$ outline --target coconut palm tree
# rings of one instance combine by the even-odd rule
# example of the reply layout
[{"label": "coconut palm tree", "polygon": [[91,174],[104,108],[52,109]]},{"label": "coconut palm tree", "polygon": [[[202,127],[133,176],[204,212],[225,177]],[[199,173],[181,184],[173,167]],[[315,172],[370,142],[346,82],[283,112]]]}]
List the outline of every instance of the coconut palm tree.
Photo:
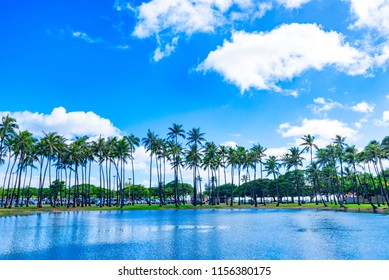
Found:
[{"label": "coconut palm tree", "polygon": [[[266,156],[265,151],[268,150],[259,144],[255,144],[251,149],[251,150],[254,155],[255,164],[254,167],[254,180],[256,180],[256,164],[259,163],[260,165],[260,178],[263,179],[263,167],[264,159]],[[261,199],[264,205],[266,205],[266,203],[264,197],[264,186],[262,189],[262,194]]]},{"label": "coconut palm tree", "polygon": [[[237,162],[238,172],[238,198],[239,196],[238,205],[242,204],[241,203],[241,188],[240,190],[241,183],[240,185],[241,179],[241,170],[245,163],[247,151],[244,146],[237,146],[236,149]],[[244,204],[246,202],[244,197]]]},{"label": "coconut palm tree", "polygon": [[228,149],[227,160],[228,164],[231,168],[231,197],[230,206],[233,206],[234,194],[234,170],[238,163],[238,158],[236,150],[232,147],[229,147]]},{"label": "coconut palm tree", "polygon": [[191,169],[193,173],[193,186],[195,186],[194,191],[193,198],[194,196],[193,205],[197,207],[197,191],[198,193],[197,187],[198,177],[196,173],[197,170],[196,170],[199,165],[201,165],[202,161],[202,155],[201,150],[200,150],[193,144],[191,145],[190,145],[188,150],[186,150],[185,155],[185,161],[187,168]]},{"label": "coconut palm tree", "polygon": [[264,164],[265,168],[265,172],[266,170],[268,177],[271,173],[273,175],[273,179],[276,186],[277,199],[277,203],[276,206],[278,207],[280,203],[281,198],[280,196],[279,189],[277,181],[277,177],[279,174],[279,168],[280,164],[279,161],[276,156],[270,156],[266,161]]},{"label": "coconut palm tree", "polygon": [[304,141],[299,145],[304,147],[303,151],[307,151],[310,152],[310,164],[312,164],[313,160],[313,153],[314,149],[318,149],[317,145],[314,143],[315,137],[310,135],[311,134],[306,134],[300,139]]},{"label": "coconut palm tree", "polygon": [[[151,194],[152,173],[152,159],[155,152],[155,142],[158,136],[153,132],[149,131],[151,130],[149,129],[146,137],[142,139],[142,143],[144,146],[146,150],[146,152],[149,152],[150,154],[150,173],[149,188]],[[150,196],[149,199],[151,200]]]},{"label": "coconut palm tree", "polygon": [[92,148],[94,156],[97,157],[97,161],[99,165],[99,171],[100,199],[100,207],[103,207],[103,185],[104,181],[103,176],[104,176],[103,163],[105,158],[104,155],[105,143],[105,139],[101,137],[101,134],[98,139],[92,142]]},{"label": "coconut palm tree", "polygon": [[[389,204],[388,195],[388,191],[386,179],[384,176],[384,184],[382,181],[383,167],[382,163],[381,158],[383,158],[383,150],[381,147],[379,142],[375,140],[372,140],[365,148],[365,155],[367,158],[373,165],[380,187],[381,196],[385,199],[386,203]],[[382,172],[381,174],[380,167],[382,167]]]},{"label": "coconut palm tree", "polygon": [[193,177],[194,185],[194,206],[198,205],[197,204],[197,195],[198,191],[197,188],[197,184],[198,180],[196,180],[197,175],[199,166],[202,164],[201,159],[199,162],[198,160],[201,155],[202,145],[202,144],[205,140],[204,135],[206,134],[201,132],[200,133],[200,128],[192,128],[192,130],[188,131],[187,134],[187,145],[189,145],[192,152],[192,157],[191,155],[193,172],[194,179]]},{"label": "coconut palm tree", "polygon": [[4,143],[6,139],[13,135],[16,135],[16,131],[18,128],[18,124],[17,126],[16,120],[8,115],[4,116],[3,115],[0,124],[0,164],[1,164],[3,160],[4,148]]},{"label": "coconut palm tree", "polygon": [[[33,149],[34,143],[35,145],[36,140],[29,131],[20,131],[16,136],[16,140],[15,144],[13,148],[15,152],[18,156],[18,167],[16,172],[15,183],[15,187],[17,184],[16,202],[14,207],[18,207],[20,203],[21,205],[20,198],[20,192],[22,177],[22,171],[26,169],[26,160],[28,155]],[[12,207],[13,201],[14,196],[12,196],[10,203],[10,207]]]},{"label": "coconut palm tree", "polygon": [[215,191],[216,173],[217,165],[216,167],[217,147],[214,142],[206,142],[204,145],[204,155],[202,163],[202,167],[208,172],[208,181],[211,185],[210,198],[210,203],[211,205],[215,205]]},{"label": "coconut palm tree", "polygon": [[339,135],[336,135],[334,139],[333,138],[333,143],[335,146],[335,151],[338,162],[339,160],[340,168],[341,187],[340,189],[342,201],[342,205],[343,204],[345,192],[344,177],[343,178],[344,171],[343,173],[344,150],[347,145],[345,142],[346,138]]},{"label": "coconut palm tree", "polygon": [[[140,139],[134,135],[132,134],[128,135],[123,138],[128,142],[129,146],[130,158],[131,162],[132,180],[132,186],[133,188],[135,183],[134,164],[134,154],[137,146],[138,148],[140,144]],[[132,205],[134,205],[134,194],[133,192],[132,199]]]},{"label": "coconut palm tree", "polygon": [[[179,168],[180,166],[178,160],[181,155],[182,146],[179,146],[178,139],[178,137],[183,137],[181,138],[185,139],[185,130],[183,130],[182,125],[181,125],[174,123],[169,129],[168,136],[168,140],[172,140],[174,141],[170,146],[171,153],[173,161],[174,174],[175,174],[174,178],[175,184],[175,190],[176,196],[178,193],[178,180]],[[178,207],[177,201],[176,202],[176,206]],[[177,200],[177,196],[176,199]]]},{"label": "coconut palm tree", "polygon": [[308,167],[307,170],[306,170],[314,186],[315,190],[315,204],[317,205],[319,204],[317,198],[318,194],[320,194],[321,200],[325,208],[327,205],[325,199],[323,199],[320,186],[320,171],[319,164],[317,161],[313,161]]},{"label": "coconut palm tree", "polygon": [[301,206],[301,200],[300,195],[301,197],[300,188],[300,182],[297,182],[297,178],[298,178],[297,174],[298,166],[302,166],[303,165],[302,161],[305,159],[301,156],[303,152],[297,147],[291,147],[289,150],[290,159],[287,167],[292,166],[294,167],[295,179],[295,184],[297,192],[298,198],[298,205]]}]

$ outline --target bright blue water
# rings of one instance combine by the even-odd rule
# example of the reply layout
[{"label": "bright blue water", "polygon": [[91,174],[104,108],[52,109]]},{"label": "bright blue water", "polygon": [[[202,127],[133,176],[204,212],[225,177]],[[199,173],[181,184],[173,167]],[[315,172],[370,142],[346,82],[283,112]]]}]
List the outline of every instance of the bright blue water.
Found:
[{"label": "bright blue water", "polygon": [[376,259],[389,260],[389,215],[350,213],[345,212],[306,210],[277,210],[246,209],[242,210],[204,210],[122,211],[45,213],[38,215],[6,217],[0,218],[0,259],[84,259],[88,260],[99,259],[141,260],[190,259],[248,259],[252,260],[259,259],[288,260],[335,259],[339,260],[358,259]]}]

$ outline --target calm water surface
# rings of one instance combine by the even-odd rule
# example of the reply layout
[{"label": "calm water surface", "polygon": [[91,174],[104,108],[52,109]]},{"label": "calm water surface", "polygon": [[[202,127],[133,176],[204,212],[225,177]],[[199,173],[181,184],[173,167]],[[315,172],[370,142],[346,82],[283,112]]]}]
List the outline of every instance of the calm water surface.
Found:
[{"label": "calm water surface", "polygon": [[358,259],[362,260],[373,259],[389,260],[389,215],[349,213],[331,211],[243,209],[245,210],[178,210],[150,211],[113,211],[91,212],[46,213],[38,215],[6,217],[0,218],[0,259],[90,259],[141,259],[145,260],[194,259],[250,259],[297,260],[326,259]]}]

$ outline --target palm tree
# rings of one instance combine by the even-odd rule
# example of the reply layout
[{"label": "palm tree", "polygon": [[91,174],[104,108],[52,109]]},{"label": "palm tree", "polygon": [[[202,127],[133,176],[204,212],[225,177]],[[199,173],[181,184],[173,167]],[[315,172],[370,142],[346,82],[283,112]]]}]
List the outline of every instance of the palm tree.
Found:
[{"label": "palm tree", "polygon": [[345,142],[346,138],[339,135],[336,135],[334,139],[333,138],[333,142],[335,145],[335,149],[337,158],[339,161],[341,172],[340,171],[341,181],[341,193],[342,203],[343,205],[345,188],[344,182],[343,171],[343,165],[344,149],[347,145]]},{"label": "palm tree", "polygon": [[300,191],[300,182],[297,182],[298,176],[297,172],[298,168],[298,166],[302,166],[303,164],[302,162],[304,158],[301,155],[303,151],[302,151],[297,147],[291,147],[289,150],[290,159],[287,167],[292,166],[294,167],[295,179],[295,185],[297,190],[298,200],[298,205],[301,206]]},{"label": "palm tree", "polygon": [[228,164],[231,168],[231,197],[230,206],[233,206],[234,194],[234,172],[235,168],[238,163],[238,158],[236,150],[232,147],[229,147],[227,156],[227,160]]},{"label": "palm tree", "polygon": [[[16,141],[14,146],[14,150],[18,155],[18,168],[16,173],[15,182],[15,187],[17,184],[16,202],[14,207],[18,207],[20,203],[19,198],[20,200],[20,191],[22,175],[22,171],[26,169],[26,160],[28,155],[33,149],[34,144],[36,140],[29,131],[23,131],[19,132],[16,136]],[[13,195],[10,203],[10,207],[12,207],[13,201]]]},{"label": "palm tree", "polygon": [[[194,198],[193,205],[197,207],[197,187],[198,177],[196,173],[196,169],[200,164],[201,166],[202,155],[201,151],[194,145],[190,145],[188,150],[186,150],[185,155],[185,161],[187,168],[191,169],[193,173],[193,186],[197,186],[194,189]],[[201,194],[201,189],[200,192]]]},{"label": "palm tree", "polygon": [[273,174],[273,179],[276,186],[277,199],[277,203],[276,206],[278,207],[280,203],[281,198],[280,195],[277,180],[276,181],[278,174],[279,176],[279,165],[280,165],[276,156],[270,156],[266,161],[264,164],[265,166],[265,171],[267,171],[267,175]]},{"label": "palm tree", "polygon": [[[242,204],[241,203],[241,197],[240,182],[241,178],[240,173],[241,175],[241,168],[244,164],[246,158],[247,150],[242,146],[237,146],[236,149],[237,160],[238,174],[238,198],[239,196],[238,205]],[[245,203],[245,197],[244,199],[244,205]]]},{"label": "palm tree", "polygon": [[[142,142],[146,150],[146,151],[150,153],[150,171],[149,190],[150,192],[149,197],[150,195],[151,193],[152,173],[152,160],[155,150],[155,142],[158,136],[153,132],[149,131],[151,130],[149,129],[146,137],[142,139]],[[151,202],[151,197],[148,198]]]},{"label": "palm tree", "polygon": [[0,164],[1,164],[3,157],[3,153],[4,143],[7,138],[13,135],[16,135],[16,129],[18,129],[18,126],[15,119],[8,115],[6,116],[2,116],[2,117],[0,125]]},{"label": "palm tree", "polygon": [[[256,165],[259,161],[260,165],[260,169],[261,179],[263,179],[263,165],[264,159],[266,156],[265,152],[266,152],[267,149],[263,147],[259,144],[255,144],[251,149],[251,150],[254,155],[255,164],[254,167],[254,180],[256,180]],[[264,205],[266,205],[266,203],[264,197],[264,188],[262,188],[262,196],[261,198]]]},{"label": "palm tree", "polygon": [[105,157],[104,158],[105,140],[100,135],[98,139],[97,140],[92,142],[92,147],[95,158],[96,157],[99,164],[99,172],[100,192],[100,207],[104,206],[103,205],[103,187],[104,179],[102,178],[104,175],[103,168],[103,164]]},{"label": "palm tree", "polygon": [[194,190],[194,206],[197,206],[197,180],[196,179],[198,171],[198,168],[202,161],[198,161],[199,157],[201,154],[202,144],[205,140],[204,135],[206,134],[201,132],[199,128],[192,128],[192,130],[188,131],[187,136],[187,141],[188,139],[187,145],[190,145],[193,155],[192,156],[192,160],[194,160],[192,163],[193,172]]},{"label": "palm tree", "polygon": [[206,142],[204,146],[204,155],[202,163],[202,167],[206,170],[208,171],[208,182],[211,183],[210,200],[211,198],[210,203],[211,205],[215,205],[215,189],[216,175],[216,171],[217,167],[216,166],[217,148],[214,142]]},{"label": "palm tree", "polygon": [[[372,140],[365,148],[365,155],[368,159],[369,161],[373,163],[373,165],[380,187],[381,195],[385,200],[388,205],[389,205],[388,194],[388,189],[386,179],[384,176],[384,184],[381,179],[384,169],[383,171],[383,166],[381,160],[381,158],[383,158],[384,151],[381,147],[379,142],[375,140]],[[382,169],[382,174],[380,171],[380,166]]]},{"label": "palm tree", "polygon": [[318,148],[316,144],[314,143],[315,137],[309,134],[302,136],[301,140],[303,140],[303,143],[300,144],[300,146],[304,146],[303,152],[304,151],[309,151],[310,153],[310,164],[312,164],[313,160],[313,150],[315,149],[317,150]]},{"label": "palm tree", "polygon": [[318,204],[317,195],[320,194],[321,200],[325,208],[327,205],[325,201],[322,196],[320,186],[320,182],[319,175],[320,173],[319,164],[317,161],[313,161],[308,167],[307,170],[306,170],[310,177],[315,187],[315,202],[317,206]]},{"label": "palm tree", "polygon": [[[228,153],[228,149],[226,146],[222,145],[220,145],[217,150],[220,161],[219,163],[221,168],[223,168],[224,180],[224,185],[228,184],[227,183],[227,179],[226,172]],[[226,205],[228,205],[228,196],[226,192],[225,201]]]},{"label": "palm tree", "polygon": [[[131,165],[132,175],[132,186],[133,188],[135,183],[134,166],[134,154],[136,147],[139,147],[140,143],[140,139],[132,134],[129,135],[124,137],[128,143],[129,144],[130,154]],[[133,191],[132,200],[132,205],[134,205],[134,193]]]},{"label": "palm tree", "polygon": [[[168,140],[173,140],[174,142],[170,145],[172,158],[173,158],[174,175],[175,187],[175,193],[177,197],[178,191],[178,183],[179,165],[180,167],[178,160],[180,158],[182,147],[178,145],[178,137],[183,137],[181,138],[185,139],[185,130],[183,130],[182,125],[177,125],[179,124],[174,123],[172,127],[169,128],[168,136]],[[176,196],[176,205],[178,208],[177,198]]]}]

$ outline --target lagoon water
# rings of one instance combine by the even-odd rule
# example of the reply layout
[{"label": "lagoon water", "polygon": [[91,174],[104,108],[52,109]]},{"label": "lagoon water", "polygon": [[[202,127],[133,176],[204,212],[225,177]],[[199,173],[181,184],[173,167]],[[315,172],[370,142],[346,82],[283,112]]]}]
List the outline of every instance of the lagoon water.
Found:
[{"label": "lagoon water", "polygon": [[228,260],[232,259],[307,260],[365,260],[372,259],[389,260],[389,215],[353,213],[330,211],[304,210],[280,210],[255,209],[227,210],[217,210],[112,211],[47,213],[26,216],[0,217],[0,259],[81,260],[103,260],[107,259],[118,260],[172,260],[176,259],[187,260]]}]

